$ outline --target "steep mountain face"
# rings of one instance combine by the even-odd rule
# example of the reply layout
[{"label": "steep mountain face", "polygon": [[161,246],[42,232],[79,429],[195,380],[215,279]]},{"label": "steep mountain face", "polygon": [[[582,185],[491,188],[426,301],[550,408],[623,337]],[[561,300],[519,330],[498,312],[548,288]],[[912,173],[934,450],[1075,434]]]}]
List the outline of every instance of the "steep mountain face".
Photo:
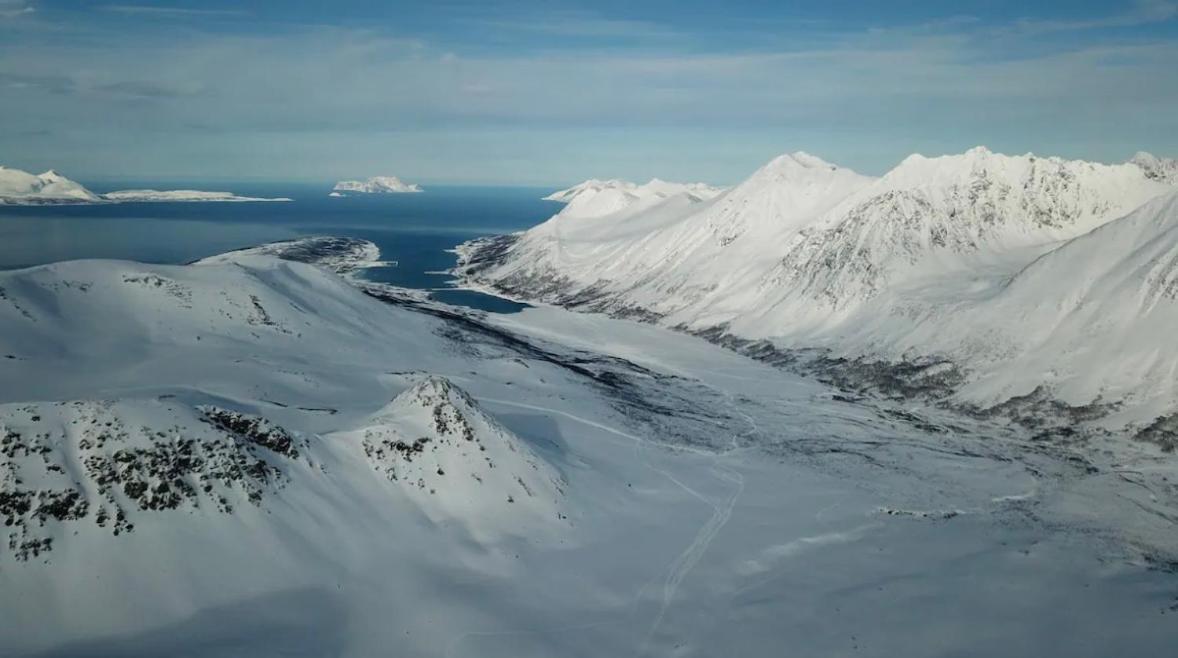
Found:
[{"label": "steep mountain face", "polygon": [[[958,395],[972,403],[993,404],[1029,392],[1045,382],[1040,372],[996,388],[981,385],[996,362],[1015,373],[1022,342],[998,337],[1006,331],[986,319],[998,297],[1017,273],[1037,258],[1172,191],[1166,161],[1140,156],[1128,164],[1108,165],[1033,156],[1005,156],[979,147],[963,154],[933,158],[913,155],[877,181],[800,153],[777,158],[740,185],[704,204],[676,206],[665,204],[579,223],[559,216],[521,235],[466,245],[460,252],[459,272],[473,282],[521,297],[655,320],[666,325],[742,339],[768,339],[780,349],[821,348],[840,358],[898,361],[948,355],[962,376],[953,379]],[[1075,343],[1070,351],[1040,350],[1052,358],[1043,368],[1092,371],[1096,364],[1078,358]],[[1057,391],[1070,403],[1089,404],[1100,393],[1091,387]],[[1054,288],[1043,286],[1035,304],[1055,307]],[[1005,329],[1013,336],[1038,330],[1011,320]],[[1160,327],[1152,316],[1139,318],[1144,325]],[[1092,259],[1083,254],[1076,268]],[[1077,247],[1059,253],[1080,254]]]},{"label": "steep mountain face", "polygon": [[20,170],[0,166],[0,204],[84,203],[100,201],[99,197],[80,184],[65,177],[52,170],[36,175]]},{"label": "steep mountain face", "polygon": [[959,395],[987,405],[1028,394],[1043,386],[1054,396],[1072,405],[1126,402],[1117,413],[1129,421],[1149,421],[1177,410],[1178,384],[1173,375],[1178,369],[1178,350],[1173,349],[1171,333],[1178,322],[1178,192],[1172,192],[1147,203],[1125,217],[1065,243],[1026,266],[995,294],[915,327],[909,334],[894,337],[893,354],[920,347],[942,351],[974,369],[974,377]]},{"label": "steep mountain face", "polygon": [[388,193],[414,193],[423,191],[419,185],[407,183],[395,176],[373,176],[364,181],[356,180],[339,181],[333,188],[333,196],[342,196],[348,193],[375,194]]},{"label": "steep mountain face", "polygon": [[[1126,213],[1169,188],[1147,178],[1133,165],[1105,165],[1032,156],[1003,156],[979,147],[961,155],[936,158],[910,157],[876,183],[851,196],[803,232],[759,285],[766,295],[756,304],[759,309],[777,307],[813,317],[856,308],[871,298],[892,291],[908,281],[959,275],[963,267],[969,273],[1016,266],[1059,241],[1075,237]],[[783,317],[757,335],[789,334],[789,318]]]}]

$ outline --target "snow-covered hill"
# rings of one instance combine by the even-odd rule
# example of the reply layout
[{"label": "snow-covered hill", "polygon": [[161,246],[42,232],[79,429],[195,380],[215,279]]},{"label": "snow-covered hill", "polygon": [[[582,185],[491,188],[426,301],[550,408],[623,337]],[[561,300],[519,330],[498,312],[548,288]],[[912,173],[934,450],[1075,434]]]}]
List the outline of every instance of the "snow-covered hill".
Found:
[{"label": "snow-covered hill", "polygon": [[[323,361],[312,367],[349,369],[349,363],[393,357],[399,366],[433,339],[411,335],[382,337],[377,350],[374,318],[406,315],[367,296],[335,276],[315,267],[244,251],[183,268],[107,261],[78,261],[0,274],[0,343],[8,359],[2,394],[5,399],[35,400],[11,405],[0,415],[9,470],[2,479],[14,486],[9,526],[23,532],[43,522],[37,509],[64,496],[90,503],[72,511],[97,522],[108,517],[142,525],[138,511],[178,506],[234,507],[247,500],[258,503],[273,484],[290,478],[289,461],[320,462],[327,444],[371,462],[369,488],[386,478],[403,481],[404,491],[390,497],[390,505],[416,504],[431,518],[439,509],[455,520],[477,526],[484,537],[509,526],[516,513],[556,521],[558,476],[456,386],[439,376],[412,375],[405,390],[374,410],[330,424],[337,433],[296,437],[257,412],[267,408],[290,421],[292,408],[261,401],[271,395],[307,399],[306,407],[341,409],[340,394],[317,393],[320,380],[279,367],[275,372],[256,372],[247,361],[295,363],[287,354]],[[93,372],[107,395],[125,385],[134,391],[109,403],[90,398],[99,388],[80,373]],[[216,391],[192,387],[209,378],[227,382]],[[150,472],[164,462],[176,469],[168,480]],[[204,482],[222,482],[227,491],[208,489]],[[18,375],[25,369],[36,369],[36,381]],[[72,489],[47,482],[77,480]],[[100,339],[89,335],[95,326],[105,327]],[[143,477],[130,484],[126,477],[141,470]],[[142,373],[158,369],[158,376],[146,380]]]},{"label": "snow-covered hill", "polygon": [[54,205],[83,203],[168,202],[238,202],[291,201],[287,198],[265,198],[241,196],[226,192],[214,192],[194,190],[172,190],[164,191],[147,189],[121,190],[98,195],[80,184],[52,170],[39,175],[0,166],[0,205]]},{"label": "snow-covered hill", "polygon": [[419,185],[415,184],[405,183],[395,176],[374,176],[364,180],[349,180],[337,182],[330,196],[344,196],[355,193],[366,194],[397,193],[414,193],[423,191]]},{"label": "snow-covered hill", "polygon": [[[971,350],[954,348],[993,340],[991,335],[961,324],[948,331],[949,317],[967,317],[963,307],[989,299],[1029,262],[1173,190],[1165,161],[1138,156],[1132,163],[1109,165],[1032,156],[1006,156],[978,147],[963,154],[933,158],[913,155],[880,179],[870,179],[803,153],[779,157],[739,185],[707,202],[691,204],[664,202],[579,222],[561,214],[522,234],[473,242],[461,247],[459,273],[472,285],[489,287],[519,297],[656,320],[669,326],[745,339],[769,339],[780,349],[823,348],[839,358],[901,360],[951,353],[957,367],[983,377]],[[1073,352],[1056,352],[1051,368],[1100,368],[1091,360],[1076,361]],[[988,396],[968,396],[991,404],[1026,392],[1027,378],[1018,385]],[[905,341],[919,324],[940,340]],[[994,345],[991,353],[1017,354],[1013,345]],[[1040,304],[1057,303],[1045,287]],[[1039,384],[1052,385],[1049,377],[1034,375]],[[1029,330],[1011,322],[1012,334]],[[1157,343],[1153,348],[1170,353],[1172,348]]]}]

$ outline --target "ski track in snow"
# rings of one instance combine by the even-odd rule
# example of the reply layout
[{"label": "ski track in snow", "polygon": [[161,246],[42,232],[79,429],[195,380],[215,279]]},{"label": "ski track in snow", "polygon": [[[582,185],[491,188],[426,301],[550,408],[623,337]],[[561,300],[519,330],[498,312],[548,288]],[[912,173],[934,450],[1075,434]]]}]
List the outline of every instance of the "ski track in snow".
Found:
[{"label": "ski track in snow", "polygon": [[[642,465],[660,475],[691,496],[699,500],[712,509],[712,514],[685,549],[668,564],[666,577],[663,584],[659,609],[652,621],[637,655],[647,654],[650,642],[661,625],[681,584],[697,564],[728,521],[744,489],[744,478],[738,471],[715,464],[713,470],[718,478],[734,485],[734,491],[721,502],[717,502],[684,483],[667,470],[655,466],[644,452],[651,442],[639,436],[554,408],[493,398],[475,397],[481,403],[508,406],[559,415],[574,421],[630,440],[633,444],[635,455]],[[739,438],[757,431],[755,420],[742,412],[738,412],[750,423],[750,429],[739,435],[733,434],[733,450],[737,449]],[[718,459],[726,454],[691,448],[681,448],[691,453]],[[635,606],[651,584],[647,583],[636,593]],[[501,634],[515,634],[541,631],[512,631]],[[730,395],[726,393],[734,410],[735,404]],[[674,450],[680,446],[664,446]],[[462,637],[474,634],[469,632]]]}]

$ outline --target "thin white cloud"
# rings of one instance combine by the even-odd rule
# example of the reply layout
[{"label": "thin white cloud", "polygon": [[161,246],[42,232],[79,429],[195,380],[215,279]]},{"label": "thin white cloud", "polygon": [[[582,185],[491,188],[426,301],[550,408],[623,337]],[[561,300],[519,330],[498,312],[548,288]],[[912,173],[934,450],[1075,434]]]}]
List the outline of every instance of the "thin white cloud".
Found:
[{"label": "thin white cloud", "polygon": [[117,5],[104,5],[99,8],[105,11],[130,15],[165,16],[239,16],[248,14],[243,10],[190,8],[178,7],[165,7],[145,5],[130,5],[121,4]]},{"label": "thin white cloud", "polygon": [[608,18],[590,12],[578,10],[559,10],[538,12],[512,17],[477,18],[468,20],[473,24],[490,29],[508,32],[541,34],[559,37],[580,37],[600,39],[631,39],[638,40],[681,38],[681,33],[664,24],[645,21]]},{"label": "thin white cloud", "polygon": [[34,13],[35,9],[32,2],[25,0],[0,0],[0,19],[16,18]]},{"label": "thin white cloud", "polygon": [[1025,34],[1039,34],[1053,32],[1082,31],[1091,30],[1130,27],[1160,23],[1178,18],[1178,0],[1136,0],[1132,8],[1125,12],[1087,20],[1073,20],[1069,21],[1059,20],[1023,19],[1016,22],[1014,28]]}]

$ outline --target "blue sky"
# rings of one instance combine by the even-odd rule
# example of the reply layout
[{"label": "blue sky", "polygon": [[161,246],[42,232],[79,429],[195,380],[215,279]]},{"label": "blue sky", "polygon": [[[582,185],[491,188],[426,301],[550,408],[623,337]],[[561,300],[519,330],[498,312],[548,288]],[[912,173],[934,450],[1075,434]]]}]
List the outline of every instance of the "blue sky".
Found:
[{"label": "blue sky", "polygon": [[81,180],[257,180],[322,181],[387,173],[426,183],[561,184],[591,177],[662,178],[734,183],[777,154],[801,149],[867,173],[881,173],[910,153],[955,153],[981,143],[997,151],[1121,161],[1139,149],[1178,156],[1178,0],[962,1],[739,1],[599,0],[595,2],[303,0],[275,2],[112,2],[68,0],[0,0],[0,164],[34,170],[52,167]]}]

